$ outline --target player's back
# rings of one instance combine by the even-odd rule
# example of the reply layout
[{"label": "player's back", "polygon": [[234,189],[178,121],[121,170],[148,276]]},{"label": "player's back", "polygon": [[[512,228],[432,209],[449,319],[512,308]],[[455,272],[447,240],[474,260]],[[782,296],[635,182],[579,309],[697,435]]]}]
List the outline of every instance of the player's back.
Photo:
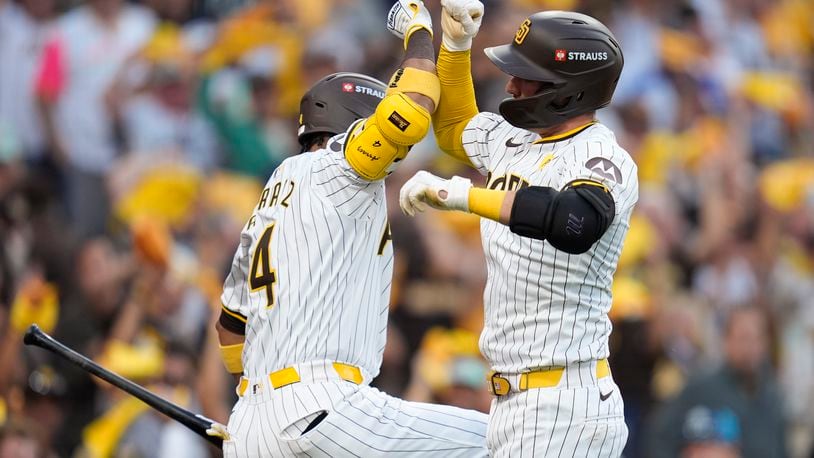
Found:
[{"label": "player's back", "polygon": [[383,181],[364,181],[351,170],[342,153],[345,134],[330,139],[326,149],[302,154],[285,160],[268,180],[253,214],[241,233],[241,241],[225,284],[222,300],[226,309],[246,319],[246,341],[244,351],[244,374],[249,377],[261,376],[298,363],[324,360],[352,364],[367,372],[366,378],[377,376],[384,346],[393,257],[386,212]]}]

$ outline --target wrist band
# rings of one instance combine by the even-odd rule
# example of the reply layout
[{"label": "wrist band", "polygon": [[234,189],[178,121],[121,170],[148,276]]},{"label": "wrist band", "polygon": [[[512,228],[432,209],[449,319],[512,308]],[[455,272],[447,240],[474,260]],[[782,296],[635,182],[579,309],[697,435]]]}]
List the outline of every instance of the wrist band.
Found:
[{"label": "wrist band", "polygon": [[500,221],[500,212],[507,192],[505,191],[474,187],[469,190],[469,206],[470,212],[495,221]]}]

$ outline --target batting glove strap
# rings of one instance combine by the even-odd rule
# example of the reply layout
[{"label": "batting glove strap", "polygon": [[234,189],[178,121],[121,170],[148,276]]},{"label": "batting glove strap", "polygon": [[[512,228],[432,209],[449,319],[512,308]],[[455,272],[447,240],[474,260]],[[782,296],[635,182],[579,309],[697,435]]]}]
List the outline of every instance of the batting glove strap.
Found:
[{"label": "batting glove strap", "polygon": [[469,192],[472,185],[471,180],[457,176],[453,176],[450,180],[446,180],[445,186],[446,194],[446,198],[442,197],[443,193],[439,193],[439,200],[444,203],[446,208],[452,210],[457,210],[466,212],[470,212],[469,203]]}]

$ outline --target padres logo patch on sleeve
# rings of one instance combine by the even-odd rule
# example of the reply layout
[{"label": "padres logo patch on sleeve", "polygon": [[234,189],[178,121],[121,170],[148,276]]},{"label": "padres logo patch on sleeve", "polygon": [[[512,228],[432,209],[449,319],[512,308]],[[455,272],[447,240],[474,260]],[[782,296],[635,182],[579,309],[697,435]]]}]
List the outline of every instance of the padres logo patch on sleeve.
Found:
[{"label": "padres logo patch on sleeve", "polygon": [[394,125],[401,131],[404,132],[410,126],[410,122],[409,122],[402,116],[394,110],[388,118],[389,121]]}]

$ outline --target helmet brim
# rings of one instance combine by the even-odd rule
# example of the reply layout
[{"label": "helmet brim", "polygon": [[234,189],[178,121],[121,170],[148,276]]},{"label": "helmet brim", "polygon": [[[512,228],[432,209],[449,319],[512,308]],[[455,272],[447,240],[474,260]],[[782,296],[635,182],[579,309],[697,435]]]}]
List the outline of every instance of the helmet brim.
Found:
[{"label": "helmet brim", "polygon": [[485,48],[484,52],[491,62],[497,66],[500,70],[509,75],[524,79],[533,81],[560,82],[562,78],[550,71],[540,66],[524,56],[511,44]]}]

